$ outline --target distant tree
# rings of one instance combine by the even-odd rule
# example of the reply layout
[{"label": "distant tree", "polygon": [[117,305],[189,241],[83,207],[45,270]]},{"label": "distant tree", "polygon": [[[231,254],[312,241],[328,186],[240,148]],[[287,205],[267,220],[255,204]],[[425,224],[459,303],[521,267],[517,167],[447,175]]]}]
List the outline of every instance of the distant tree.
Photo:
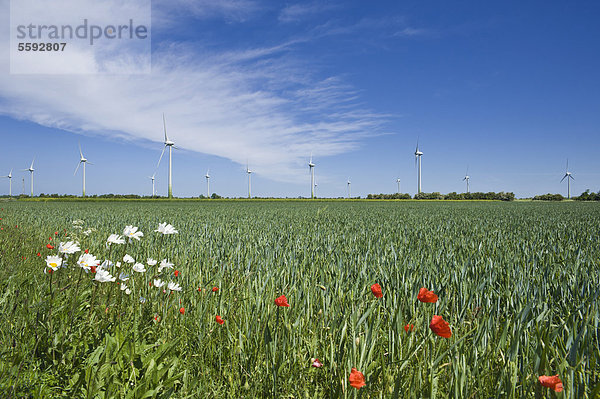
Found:
[{"label": "distant tree", "polygon": [[538,195],[533,197],[533,200],[542,201],[563,201],[565,198],[560,194],[555,194],[547,193],[549,194]]}]

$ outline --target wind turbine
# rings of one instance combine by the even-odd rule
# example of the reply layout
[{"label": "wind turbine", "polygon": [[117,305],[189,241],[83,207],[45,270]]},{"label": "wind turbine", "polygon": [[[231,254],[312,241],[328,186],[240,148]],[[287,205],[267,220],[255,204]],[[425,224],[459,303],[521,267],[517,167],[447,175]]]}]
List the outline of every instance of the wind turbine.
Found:
[{"label": "wind turbine", "polygon": [[566,170],[565,174],[561,180],[561,182],[566,178],[567,178],[568,186],[568,199],[570,199],[570,180],[573,179],[574,181],[574,178],[569,170],[568,165],[568,160],[567,158]]},{"label": "wind turbine", "polygon": [[398,178],[396,180],[398,188],[397,187],[397,192],[399,195],[401,191],[400,186],[401,188],[401,180],[402,179]]},{"label": "wind turbine", "polygon": [[24,171],[28,171],[30,172],[31,188],[31,196],[33,199],[34,189],[34,176],[33,174],[35,169],[33,167],[35,159],[35,156],[32,161],[31,166],[27,169],[21,170]]},{"label": "wind turbine", "polygon": [[421,191],[421,157],[424,153],[419,150],[419,141],[417,141],[417,144],[416,149],[414,154],[415,156],[415,160],[416,164],[418,161],[418,192],[420,195]]},{"label": "wind turbine", "polygon": [[311,155],[310,160],[308,164],[310,173],[311,173],[311,199],[314,199],[315,195],[315,191],[314,193],[316,183],[315,185],[314,169],[315,165],[312,161],[312,152]]},{"label": "wind turbine", "polygon": [[315,199],[316,197],[316,193],[317,183],[315,178],[314,184],[313,188],[314,186],[315,195]]},{"label": "wind turbine", "polygon": [[209,170],[207,170],[205,177],[206,178],[207,186],[207,198],[210,198],[210,179]]},{"label": "wind turbine", "polygon": [[86,193],[85,194],[86,176],[86,164],[88,163],[92,165],[92,163],[89,163],[87,159],[83,156],[80,144],[79,143],[80,160],[74,173],[74,177],[75,176],[78,170],[79,166],[83,164],[82,170],[83,168],[82,193],[82,197],[85,197]]},{"label": "wind turbine", "polygon": [[468,174],[468,168],[467,166],[467,171],[464,178],[463,177],[463,181],[466,181],[467,191],[465,192],[469,193],[469,184],[470,176]]},{"label": "wind turbine", "polygon": [[3,178],[8,178],[9,180],[9,197],[12,197],[12,168],[10,172],[8,175],[4,176],[1,177]]},{"label": "wind turbine", "polygon": [[152,180],[152,197],[155,197],[155,179],[156,171],[153,175],[148,177],[149,178]]},{"label": "wind turbine", "polygon": [[350,177],[348,177],[347,183],[348,195],[349,200],[351,196],[351,184]]},{"label": "wind turbine", "polygon": [[172,198],[172,148],[178,148],[174,145],[175,143],[168,138],[166,128],[166,123],[164,113],[163,114],[164,140],[164,147],[158,162],[157,167],[159,166],[163,156],[166,148],[169,147],[169,161],[168,182],[168,198]]},{"label": "wind turbine", "polygon": [[248,176],[248,198],[251,198],[251,176],[252,172],[249,168],[248,163],[247,161],[247,165],[246,172]]}]

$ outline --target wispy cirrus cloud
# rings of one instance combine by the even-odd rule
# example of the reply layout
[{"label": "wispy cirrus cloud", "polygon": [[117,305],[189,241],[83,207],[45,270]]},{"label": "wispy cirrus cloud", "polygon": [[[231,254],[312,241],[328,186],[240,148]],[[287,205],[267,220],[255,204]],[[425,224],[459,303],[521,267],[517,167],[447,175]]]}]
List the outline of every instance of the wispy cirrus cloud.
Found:
[{"label": "wispy cirrus cloud", "polygon": [[256,1],[246,0],[220,0],[216,1],[212,0],[153,0],[153,9],[155,21],[159,23],[177,23],[178,19],[181,15],[190,15],[197,19],[220,18],[233,22],[239,22],[247,20],[257,13],[261,8]]},{"label": "wispy cirrus cloud", "polygon": [[337,6],[331,3],[317,2],[311,2],[309,3],[298,3],[289,5],[283,8],[279,13],[278,20],[283,23],[299,22],[308,18],[336,8]]},{"label": "wispy cirrus cloud", "polygon": [[[337,155],[357,148],[363,138],[378,134],[386,116],[377,114],[360,104],[360,94],[338,76],[320,77],[300,58],[293,55],[293,47],[309,38],[283,40],[271,46],[218,51],[166,40],[159,43],[153,54],[152,73],[147,75],[128,75],[128,65],[120,65],[124,73],[112,74],[60,75],[18,75],[0,74],[0,114],[78,133],[160,142],[162,138],[162,113],[165,113],[170,136],[180,148],[225,158],[242,165],[249,159],[255,172],[275,180],[288,181],[304,173],[305,157],[312,152],[317,156]],[[98,62],[91,54],[65,54],[64,62],[83,58],[88,63]],[[6,67],[9,61],[5,55],[0,55],[0,69]]]}]

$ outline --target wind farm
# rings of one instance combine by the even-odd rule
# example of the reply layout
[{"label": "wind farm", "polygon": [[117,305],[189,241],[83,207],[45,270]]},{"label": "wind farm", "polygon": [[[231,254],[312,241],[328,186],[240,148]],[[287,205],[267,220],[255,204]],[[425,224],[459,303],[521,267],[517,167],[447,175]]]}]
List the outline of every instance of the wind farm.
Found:
[{"label": "wind farm", "polygon": [[16,0],[0,2],[5,17],[5,50],[0,76],[0,291],[0,398],[97,399],[191,398],[355,399],[380,398],[483,399],[600,398],[600,159],[597,153],[600,146],[600,54],[598,50],[600,2],[464,2],[244,0],[198,1],[85,0],[48,2]]}]

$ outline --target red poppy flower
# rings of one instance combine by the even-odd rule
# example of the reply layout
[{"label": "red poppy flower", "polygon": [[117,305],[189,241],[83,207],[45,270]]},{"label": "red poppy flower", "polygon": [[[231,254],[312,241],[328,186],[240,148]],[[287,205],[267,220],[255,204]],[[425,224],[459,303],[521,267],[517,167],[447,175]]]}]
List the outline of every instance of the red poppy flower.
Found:
[{"label": "red poppy flower", "polygon": [[288,307],[290,306],[288,302],[286,297],[283,295],[275,299],[275,304],[280,307]]},{"label": "red poppy flower", "polygon": [[87,255],[89,253],[89,249],[85,249],[84,253],[85,252]]},{"label": "red poppy flower", "polygon": [[150,281],[149,284],[150,287],[152,287],[152,281]]},{"label": "red poppy flower", "polygon": [[436,334],[441,337],[450,338],[452,334],[451,330],[449,326],[449,323],[444,320],[442,316],[434,315],[430,324],[430,329]]},{"label": "red poppy flower", "polygon": [[183,308],[182,306],[179,310],[179,312],[183,315],[185,312],[184,306]]},{"label": "red poppy flower", "polygon": [[49,241],[52,241],[52,237],[49,237]]},{"label": "red poppy flower", "polygon": [[220,289],[217,287],[213,287],[212,290],[212,292],[216,292]]},{"label": "red poppy flower", "polygon": [[323,364],[317,359],[315,359],[312,364],[312,367],[319,368],[323,366]]},{"label": "red poppy flower", "polygon": [[562,392],[563,390],[563,386],[562,382],[558,376],[559,375],[555,375],[553,376],[540,376],[538,379],[542,386],[549,388],[555,391],[556,392]]},{"label": "red poppy flower", "polygon": [[54,234],[57,235],[60,233],[57,231],[56,230]]},{"label": "red poppy flower", "polygon": [[222,325],[222,324],[226,321],[222,319],[221,316],[217,315],[216,318],[216,322]]},{"label": "red poppy flower", "polygon": [[374,284],[371,286],[371,290],[374,296],[378,298],[380,298],[383,296],[381,286],[378,284]]},{"label": "red poppy flower", "polygon": [[414,325],[412,324],[408,324],[404,326],[405,333],[406,332],[413,331],[414,329]]},{"label": "red poppy flower", "polygon": [[55,271],[51,268],[49,268],[48,271],[49,274],[51,274]]},{"label": "red poppy flower", "polygon": [[350,385],[355,388],[358,389],[366,385],[364,375],[355,368],[352,368],[351,371],[349,378]]},{"label": "red poppy flower", "polygon": [[47,244],[46,247],[51,250],[54,249],[54,246],[50,244]]},{"label": "red poppy flower", "polygon": [[91,266],[90,269],[91,273],[96,273],[97,268],[95,267],[97,266]]},{"label": "red poppy flower", "polygon": [[422,302],[429,303],[433,303],[437,302],[438,298],[438,296],[434,294],[435,293],[424,288],[421,288],[418,294],[418,300]]},{"label": "red poppy flower", "polygon": [[176,271],[175,269],[174,274],[176,277],[179,276],[180,273],[177,269]]},{"label": "red poppy flower", "polygon": [[41,255],[41,253],[39,252],[36,254],[39,258]]}]

